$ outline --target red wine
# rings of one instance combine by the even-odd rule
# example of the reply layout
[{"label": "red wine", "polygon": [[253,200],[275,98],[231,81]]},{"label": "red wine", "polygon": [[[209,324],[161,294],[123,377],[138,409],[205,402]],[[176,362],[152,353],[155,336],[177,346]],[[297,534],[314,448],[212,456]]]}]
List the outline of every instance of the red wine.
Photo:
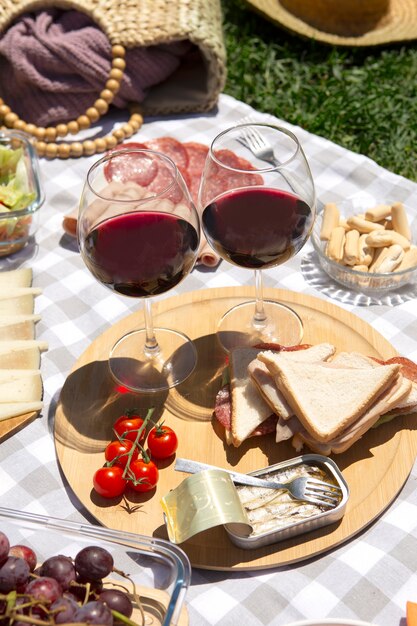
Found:
[{"label": "red wine", "polygon": [[285,191],[262,187],[253,187],[231,191],[222,195],[204,209],[202,223],[208,241],[223,258],[238,266],[256,269],[269,267],[282,263],[297,253],[304,244],[311,230],[313,219],[310,207],[298,197]]},{"label": "red wine", "polygon": [[131,297],[146,297],[166,292],[176,285],[191,271],[195,258],[199,239],[196,229],[188,222],[172,214],[147,212],[133,212],[110,218],[100,223],[89,232],[82,247],[83,258],[91,273],[101,282],[114,291]]}]

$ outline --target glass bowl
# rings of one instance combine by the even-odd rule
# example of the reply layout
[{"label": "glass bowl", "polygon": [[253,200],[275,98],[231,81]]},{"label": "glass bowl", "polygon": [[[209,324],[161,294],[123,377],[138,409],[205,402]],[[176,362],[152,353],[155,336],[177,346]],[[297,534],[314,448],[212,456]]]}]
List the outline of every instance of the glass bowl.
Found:
[{"label": "glass bowl", "polygon": [[[40,564],[47,558],[61,554],[74,558],[79,550],[90,545],[98,545],[108,550],[113,556],[115,568],[129,574],[136,586],[144,609],[147,626],[180,626],[188,622],[188,617],[185,611],[184,600],[191,578],[191,568],[188,558],[181,549],[165,540],[119,531],[47,517],[0,507],[0,528],[8,537],[11,545],[22,544],[31,547],[36,553]],[[126,580],[117,574],[110,574],[112,582],[126,586]]]},{"label": "glass bowl", "polygon": [[[416,283],[417,279],[417,265],[400,271],[395,270],[384,273],[360,271],[331,259],[325,254],[327,242],[320,239],[324,205],[319,208],[311,237],[312,244],[317,254],[321,268],[333,279],[347,288],[362,292],[380,293],[398,289],[404,286]],[[389,202],[381,200],[377,201],[366,199],[353,199],[348,201],[335,202],[340,212],[340,217],[345,219],[362,214],[367,210],[380,204],[389,204]],[[417,218],[415,214],[409,207],[405,207],[412,235],[411,243],[417,246]]]},{"label": "glass bowl", "polygon": [[22,249],[38,229],[40,210],[44,200],[44,196],[40,180],[38,158],[27,134],[17,131],[0,130],[0,257],[8,256]]}]

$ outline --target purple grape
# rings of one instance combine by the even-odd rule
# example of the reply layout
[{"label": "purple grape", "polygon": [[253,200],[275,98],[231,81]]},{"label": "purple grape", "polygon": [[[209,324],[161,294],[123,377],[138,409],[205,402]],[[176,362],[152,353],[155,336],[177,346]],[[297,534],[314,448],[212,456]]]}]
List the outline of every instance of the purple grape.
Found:
[{"label": "purple grape", "polygon": [[37,557],[34,551],[30,548],[26,546],[18,544],[10,547],[9,552],[9,556],[13,556],[23,558],[28,563],[31,573],[35,570],[37,563]]},{"label": "purple grape", "polygon": [[88,546],[80,551],[75,558],[75,567],[80,577],[86,581],[95,581],[103,579],[112,571],[114,563],[113,559],[110,553],[103,548],[96,546]]},{"label": "purple grape", "polygon": [[13,590],[20,591],[28,581],[30,573],[29,566],[25,560],[21,558],[9,556],[0,568],[0,593],[8,593]]},{"label": "purple grape", "polygon": [[7,558],[9,554],[10,544],[7,536],[1,530],[0,532],[0,564],[2,564]]},{"label": "purple grape", "polygon": [[129,597],[126,593],[119,590],[113,589],[106,589],[100,594],[99,599],[104,602],[112,610],[114,610],[129,618],[132,614],[133,610],[133,606],[132,602]]},{"label": "purple grape", "polygon": [[39,570],[39,575],[53,578],[57,580],[63,590],[67,590],[76,578],[76,574],[74,564],[70,558],[62,555],[58,555],[49,558],[42,564]]},{"label": "purple grape", "polygon": [[61,597],[52,603],[50,607],[50,614],[54,614],[55,624],[63,624],[74,621],[74,616],[79,607],[78,603],[70,597]]},{"label": "purple grape", "polygon": [[58,582],[54,578],[48,577],[41,577],[32,580],[28,583],[25,589],[25,594],[30,595],[32,599],[49,605],[62,596],[62,589]]},{"label": "purple grape", "polygon": [[88,602],[77,610],[74,615],[73,620],[75,622],[86,622],[89,624],[99,624],[103,626],[113,626],[113,616],[109,608],[103,602],[99,601],[92,601]]}]

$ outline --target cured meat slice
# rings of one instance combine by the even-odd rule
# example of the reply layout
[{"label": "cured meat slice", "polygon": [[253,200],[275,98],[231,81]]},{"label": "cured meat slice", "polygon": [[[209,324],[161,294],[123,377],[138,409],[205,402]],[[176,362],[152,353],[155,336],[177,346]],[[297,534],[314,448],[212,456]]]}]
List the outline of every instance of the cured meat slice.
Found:
[{"label": "cured meat slice", "polygon": [[373,357],[375,361],[381,364],[401,364],[401,373],[408,379],[417,383],[417,364],[405,357],[397,356],[384,361],[380,359]]},{"label": "cured meat slice", "polygon": [[193,201],[197,206],[199,189],[201,178],[209,149],[206,145],[196,142],[188,142],[183,144],[183,145],[187,152],[189,162],[188,164],[189,184],[189,188]]},{"label": "cured meat slice", "polygon": [[[230,385],[226,384],[221,388],[217,394],[215,402],[214,415],[216,419],[225,429],[227,431],[231,431],[231,400]],[[252,432],[251,436],[259,436],[275,432],[278,417],[272,413],[266,420],[256,427],[256,429]]]},{"label": "cured meat slice", "polygon": [[[114,181],[123,182],[133,181],[142,186],[147,186],[156,178],[158,171],[158,165],[144,154],[137,153],[126,154],[122,154],[107,162],[104,168],[104,174],[108,182]],[[145,144],[137,142],[128,142],[120,146],[117,151],[125,148],[140,149],[146,148]],[[117,150],[109,151],[109,155]]]},{"label": "cured meat slice", "polygon": [[154,150],[166,155],[173,161],[180,171],[183,176],[186,175],[189,162],[187,151],[181,142],[171,137],[162,137],[149,140],[145,142],[145,146],[149,149]]},{"label": "cured meat slice", "polygon": [[217,420],[226,430],[230,431],[231,427],[231,399],[230,388],[229,384],[225,384],[218,392],[215,400],[215,404],[214,413]]},{"label": "cured meat slice", "polygon": [[[171,137],[162,137],[145,141],[146,148],[157,151],[169,157],[175,164],[182,175],[188,190],[190,187],[190,176],[187,169],[189,160],[186,150],[181,142]],[[164,190],[172,183],[172,176],[169,169],[160,165],[157,176],[149,183],[148,190],[157,194],[161,193]],[[170,193],[168,197],[176,204],[180,202],[183,198],[182,192],[177,189]]]}]

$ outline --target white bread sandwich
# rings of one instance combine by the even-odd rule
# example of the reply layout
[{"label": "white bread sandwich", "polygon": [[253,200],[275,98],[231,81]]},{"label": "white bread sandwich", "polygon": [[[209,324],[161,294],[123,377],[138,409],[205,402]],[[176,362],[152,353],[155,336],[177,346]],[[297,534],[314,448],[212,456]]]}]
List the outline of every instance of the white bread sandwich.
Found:
[{"label": "white bread sandwich", "polygon": [[343,453],[370,429],[398,415],[417,411],[417,365],[403,357],[394,357],[387,362],[352,352],[344,352],[334,356],[335,348],[330,344],[320,344],[316,346],[304,346],[298,351],[290,351],[255,348],[237,348],[230,355],[230,383],[224,385],[216,400],[215,416],[225,428],[227,443],[238,447],[249,437],[275,432],[276,442],[292,439],[292,444],[298,452],[305,446],[320,454]]},{"label": "white bread sandwich", "polygon": [[385,390],[391,386],[400,370],[400,365],[380,365],[374,368],[358,368],[322,363],[313,364],[286,360],[278,361],[265,352],[259,354],[259,358],[267,365],[274,378],[275,383],[302,424],[318,441],[325,442],[333,439],[361,416]]},{"label": "white bread sandwich", "polygon": [[[282,406],[286,405],[285,400],[276,390],[273,380],[266,366],[255,358],[263,349],[261,346],[257,348],[236,348],[230,354],[229,362],[230,366],[230,384],[223,387],[216,398],[215,417],[225,428],[226,442],[237,447],[250,436],[270,433],[275,431],[278,414],[276,407],[272,407],[259,392],[260,381],[265,381],[268,387],[267,394]],[[291,350],[269,351],[278,358],[315,362],[322,359],[327,358],[335,352],[335,348],[330,344],[320,344],[316,346],[303,345],[297,346],[297,350]],[[249,374],[252,370],[256,374],[253,379]]]},{"label": "white bread sandwich", "polygon": [[[255,357],[248,365],[248,372],[252,380],[260,393],[273,410],[275,414],[284,419],[287,419],[294,414],[283,395],[278,388],[268,367],[264,362]],[[336,349],[331,343],[322,343],[303,350],[275,352],[269,351],[268,353],[271,359],[275,359],[279,362],[280,359],[286,359],[311,363],[322,361],[326,361],[335,354]]]},{"label": "white bread sandwich", "polygon": [[[322,454],[342,453],[378,423],[399,412],[412,412],[417,410],[416,395],[416,383],[403,375],[401,362],[386,364],[356,353],[341,353],[329,363],[318,364],[314,368],[298,363],[278,362],[266,352],[260,354],[259,358],[268,365],[276,383],[284,394],[295,415],[288,421],[278,420],[275,437],[278,442],[292,437],[292,444],[299,452],[305,443],[312,451]],[[399,367],[392,369],[392,365]]]}]

